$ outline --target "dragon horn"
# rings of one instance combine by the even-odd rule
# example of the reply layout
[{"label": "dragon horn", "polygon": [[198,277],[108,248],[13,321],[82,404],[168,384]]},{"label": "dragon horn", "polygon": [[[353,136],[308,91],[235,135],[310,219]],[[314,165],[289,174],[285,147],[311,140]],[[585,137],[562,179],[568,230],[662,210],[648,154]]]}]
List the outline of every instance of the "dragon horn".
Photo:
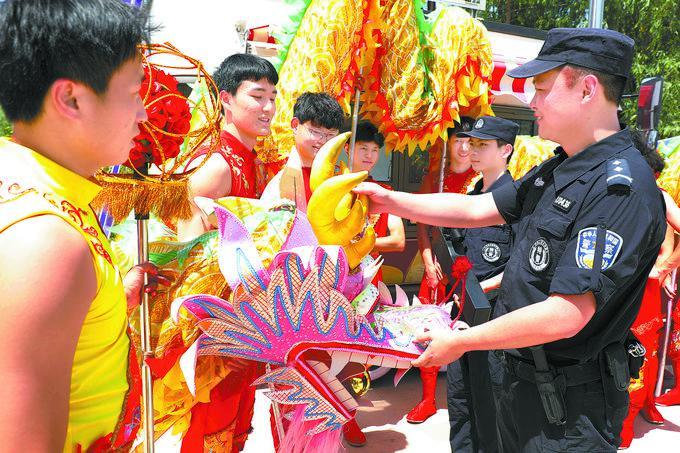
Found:
[{"label": "dragon horn", "polygon": [[351,132],[346,132],[331,139],[320,148],[313,161],[310,174],[310,187],[313,192],[325,181],[332,177],[335,172],[335,166],[342,148],[351,135]]},{"label": "dragon horn", "polygon": [[349,214],[353,205],[355,204],[354,201],[356,197],[351,193],[347,193],[342,197],[337,206],[334,212],[335,220],[341,220],[347,217]]},{"label": "dragon horn", "polygon": [[362,238],[355,242],[351,242],[343,247],[345,251],[350,269],[354,269],[361,263],[362,259],[372,251],[374,247],[376,239],[374,228],[369,226],[364,233]]},{"label": "dragon horn", "polygon": [[340,201],[338,205],[335,210],[335,216],[336,220],[341,220],[345,218],[349,213],[353,205],[360,201],[363,207],[364,216],[368,216],[368,206],[369,200],[366,195],[357,195],[350,192],[343,197]]},{"label": "dragon horn", "polygon": [[364,216],[368,216],[369,200],[368,196],[361,194],[357,196],[358,201],[362,204],[364,215]]},{"label": "dragon horn", "polygon": [[313,193],[308,203],[307,212],[309,221],[320,244],[325,245],[344,245],[349,243],[351,239],[362,231],[365,223],[364,206],[360,203],[354,203],[346,217],[340,220],[336,220],[335,213],[336,208],[344,196],[350,192],[353,188],[366,179],[369,174],[365,171],[335,176],[323,182]]}]

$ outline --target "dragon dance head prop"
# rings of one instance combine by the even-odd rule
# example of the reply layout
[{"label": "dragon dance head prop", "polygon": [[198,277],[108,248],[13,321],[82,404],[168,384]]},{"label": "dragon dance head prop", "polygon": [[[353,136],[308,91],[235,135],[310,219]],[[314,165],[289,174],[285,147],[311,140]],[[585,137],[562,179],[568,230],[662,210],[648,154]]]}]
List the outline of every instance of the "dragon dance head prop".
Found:
[{"label": "dragon dance head prop", "polygon": [[[387,328],[371,311],[379,297],[379,290],[370,283],[379,266],[369,256],[351,271],[345,251],[340,246],[319,245],[308,219],[289,202],[283,200],[273,205],[266,205],[260,200],[226,198],[216,202],[220,239],[219,261],[221,270],[233,291],[229,302],[214,296],[198,295],[177,299],[173,304],[172,313],[176,320],[180,309],[186,310],[197,319],[202,334],[180,360],[188,385],[192,385],[196,359],[203,355],[231,356],[268,363],[274,368],[255,383],[266,383],[276,389],[267,395],[279,404],[303,406],[303,420],[316,422],[309,435],[337,429],[353,416],[358,404],[342,383],[343,378],[364,370],[371,365],[399,368],[402,374],[411,367],[410,362],[420,354],[421,348],[413,344],[413,334]],[[415,307],[431,311],[430,321],[446,327],[450,321],[449,314],[440,307]]]}]

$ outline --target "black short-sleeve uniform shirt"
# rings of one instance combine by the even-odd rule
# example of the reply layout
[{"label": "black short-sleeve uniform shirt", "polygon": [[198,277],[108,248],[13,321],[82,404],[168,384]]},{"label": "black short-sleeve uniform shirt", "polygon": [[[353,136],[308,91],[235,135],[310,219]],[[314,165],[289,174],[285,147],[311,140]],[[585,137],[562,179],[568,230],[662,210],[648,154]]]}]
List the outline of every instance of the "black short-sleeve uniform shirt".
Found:
[{"label": "black short-sleeve uniform shirt", "polygon": [[[503,271],[511,253],[513,242],[513,234],[511,225],[507,224],[498,225],[479,228],[471,228],[462,230],[464,244],[466,248],[466,255],[473,265],[472,271],[480,282],[497,275]],[[507,172],[502,175],[489,187],[488,192],[492,191],[502,186],[513,182],[512,176]],[[479,180],[468,195],[477,195],[482,193],[483,180]]]},{"label": "black short-sleeve uniform shirt", "polygon": [[[514,183],[504,185],[492,192],[497,208],[508,223],[516,223],[515,244],[512,255],[506,266],[494,315],[499,316],[525,306],[545,300],[551,294],[583,294],[592,290],[597,305],[595,314],[585,327],[573,337],[545,344],[546,355],[557,365],[592,359],[608,344],[623,341],[638,312],[647,277],[657,257],[665,232],[665,205],[650,168],[632,142],[628,130],[624,129],[592,145],[570,158],[558,147],[555,157],[545,162]],[[529,359],[532,355],[527,348],[514,351]]]}]

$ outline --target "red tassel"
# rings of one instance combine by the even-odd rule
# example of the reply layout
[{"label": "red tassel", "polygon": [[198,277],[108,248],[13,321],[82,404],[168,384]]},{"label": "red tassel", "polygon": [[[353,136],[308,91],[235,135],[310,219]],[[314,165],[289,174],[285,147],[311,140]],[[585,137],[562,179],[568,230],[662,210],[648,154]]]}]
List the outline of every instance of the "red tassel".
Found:
[{"label": "red tassel", "polygon": [[472,268],[473,266],[469,259],[465,256],[458,256],[452,266],[452,273],[451,271],[452,276],[455,280],[459,280],[465,278],[467,274]]},{"label": "red tassel", "polygon": [[453,319],[451,325],[455,324],[462,314],[466,295],[465,288],[467,273],[474,267],[467,256],[458,256],[452,266],[451,273],[454,283],[452,288],[443,301],[449,300],[458,286],[459,282],[461,285],[461,293],[459,309],[458,313],[455,319]]}]

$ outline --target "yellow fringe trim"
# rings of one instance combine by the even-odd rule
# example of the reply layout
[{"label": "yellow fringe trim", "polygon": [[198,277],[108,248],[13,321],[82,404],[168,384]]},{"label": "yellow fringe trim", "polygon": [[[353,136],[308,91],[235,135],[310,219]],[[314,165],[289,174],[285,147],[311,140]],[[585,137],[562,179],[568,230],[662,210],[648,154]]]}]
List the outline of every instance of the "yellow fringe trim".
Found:
[{"label": "yellow fringe trim", "polygon": [[153,214],[166,222],[173,222],[179,219],[189,219],[192,213],[187,179],[170,180],[161,182],[136,179],[131,175],[110,175],[99,173],[95,177],[103,189],[92,202],[92,207],[96,209],[107,208],[116,222],[122,222],[134,209],[135,213]]}]

